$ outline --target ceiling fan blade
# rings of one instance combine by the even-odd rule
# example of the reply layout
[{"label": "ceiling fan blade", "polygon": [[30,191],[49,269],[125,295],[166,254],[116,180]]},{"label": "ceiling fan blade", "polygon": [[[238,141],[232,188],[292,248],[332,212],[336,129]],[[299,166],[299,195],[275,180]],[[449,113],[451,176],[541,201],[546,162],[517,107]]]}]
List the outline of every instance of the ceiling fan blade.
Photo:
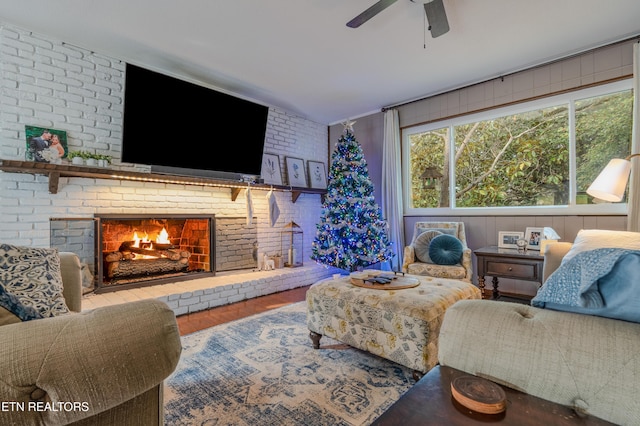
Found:
[{"label": "ceiling fan blade", "polygon": [[354,28],[358,27],[385,9],[397,1],[398,0],[380,0],[374,4],[366,10],[359,15],[354,18],[346,24],[349,27]]},{"label": "ceiling fan blade", "polygon": [[450,30],[445,10],[443,0],[433,0],[424,4],[425,13],[426,13],[429,25],[429,29],[433,38],[435,38],[448,32]]}]

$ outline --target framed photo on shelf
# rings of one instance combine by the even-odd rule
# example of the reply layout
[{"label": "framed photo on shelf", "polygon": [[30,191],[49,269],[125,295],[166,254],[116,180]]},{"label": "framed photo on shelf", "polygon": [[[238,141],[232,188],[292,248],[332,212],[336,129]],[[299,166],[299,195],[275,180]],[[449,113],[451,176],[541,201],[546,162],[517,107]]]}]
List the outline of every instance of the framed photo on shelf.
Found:
[{"label": "framed photo on shelf", "polygon": [[304,168],[304,160],[296,158],[290,157],[285,157],[287,169],[288,178],[288,182],[290,186],[295,187],[307,187],[306,174]]},{"label": "framed photo on shelf", "polygon": [[266,154],[266,152],[263,156],[261,170],[261,176],[266,184],[282,185],[283,184],[281,171],[280,167],[279,156],[274,154]]},{"label": "framed photo on shelf", "polygon": [[327,180],[325,168],[325,164],[322,162],[308,160],[308,168],[310,184],[311,188],[323,189],[327,189]]},{"label": "framed photo on shelf", "polygon": [[540,250],[541,244],[542,239],[543,240],[544,236],[542,227],[527,227],[523,238],[527,241],[527,249],[534,250]]},{"label": "framed photo on shelf", "polygon": [[499,231],[498,242],[498,248],[509,248],[518,249],[516,242],[524,237],[524,233],[516,231]]},{"label": "framed photo on shelf", "polygon": [[66,158],[68,152],[67,143],[67,135],[65,131],[48,128],[37,127],[33,126],[25,126],[26,142],[26,149],[25,160],[30,161],[55,164],[61,164],[62,158]]}]

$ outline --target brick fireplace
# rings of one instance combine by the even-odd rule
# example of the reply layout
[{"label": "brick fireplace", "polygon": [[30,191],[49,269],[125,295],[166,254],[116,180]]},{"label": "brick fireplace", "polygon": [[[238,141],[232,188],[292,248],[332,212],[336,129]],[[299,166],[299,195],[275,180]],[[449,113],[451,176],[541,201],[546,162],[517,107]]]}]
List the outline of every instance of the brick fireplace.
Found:
[{"label": "brick fireplace", "polygon": [[96,293],[202,277],[214,275],[215,255],[215,219],[213,215],[96,215],[96,240],[97,278],[95,284]]}]

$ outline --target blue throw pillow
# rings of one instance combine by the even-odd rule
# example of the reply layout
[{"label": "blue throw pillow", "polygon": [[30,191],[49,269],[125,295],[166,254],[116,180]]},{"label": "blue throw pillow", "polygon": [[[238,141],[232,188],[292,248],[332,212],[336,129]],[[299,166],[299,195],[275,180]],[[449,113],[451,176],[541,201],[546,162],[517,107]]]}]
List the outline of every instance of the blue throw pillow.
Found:
[{"label": "blue throw pillow", "polygon": [[601,248],[580,252],[559,266],[548,278],[531,302],[532,306],[542,308],[604,317],[640,323],[640,296],[637,283],[633,277],[637,277],[640,272],[640,250],[634,250],[615,248]]},{"label": "blue throw pillow", "polygon": [[454,265],[459,263],[461,259],[463,251],[462,243],[454,236],[446,234],[435,236],[431,241],[429,247],[429,256],[433,262],[439,265]]}]

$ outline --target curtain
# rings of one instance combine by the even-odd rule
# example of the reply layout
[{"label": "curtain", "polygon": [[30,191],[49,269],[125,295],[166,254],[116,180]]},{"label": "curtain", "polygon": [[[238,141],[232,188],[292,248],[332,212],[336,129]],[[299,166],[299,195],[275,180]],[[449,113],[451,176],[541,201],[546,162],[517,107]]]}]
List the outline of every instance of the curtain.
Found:
[{"label": "curtain", "polygon": [[382,206],[383,214],[389,225],[389,238],[392,243],[396,257],[392,260],[391,269],[398,271],[402,270],[404,245],[404,231],[401,170],[400,130],[398,112],[394,109],[389,109],[384,114],[384,132],[382,170]]},{"label": "curtain", "polygon": [[[635,157],[631,160],[632,164],[629,191],[627,226],[627,230],[636,232],[640,231],[640,157]],[[631,153],[640,153],[640,42],[633,43],[633,90],[634,94],[633,117],[632,144]]]}]

